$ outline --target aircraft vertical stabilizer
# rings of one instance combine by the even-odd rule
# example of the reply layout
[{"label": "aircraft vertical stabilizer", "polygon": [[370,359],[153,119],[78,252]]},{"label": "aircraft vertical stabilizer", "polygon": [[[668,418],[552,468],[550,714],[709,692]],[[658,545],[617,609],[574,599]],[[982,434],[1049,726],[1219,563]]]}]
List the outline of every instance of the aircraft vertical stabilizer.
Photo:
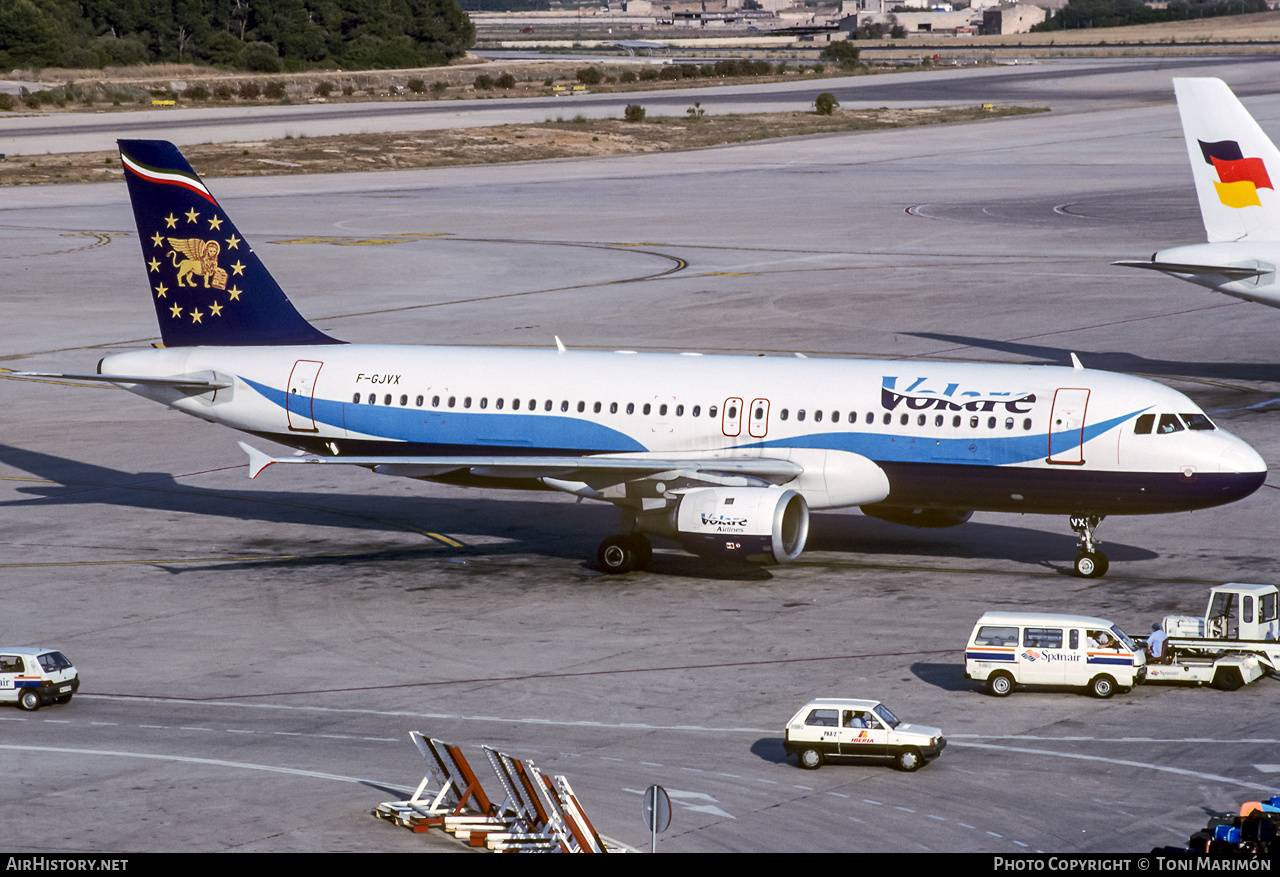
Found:
[{"label": "aircraft vertical stabilizer", "polygon": [[1280,181],[1280,153],[1250,114],[1222,80],[1214,78],[1173,79],[1200,206],[1208,240],[1212,243],[1252,240],[1280,240],[1280,197],[1273,181]]},{"label": "aircraft vertical stabilizer", "polygon": [[121,158],[138,229],[151,294],[165,347],[341,344],[313,327],[300,315],[175,145],[164,141],[119,140]]}]

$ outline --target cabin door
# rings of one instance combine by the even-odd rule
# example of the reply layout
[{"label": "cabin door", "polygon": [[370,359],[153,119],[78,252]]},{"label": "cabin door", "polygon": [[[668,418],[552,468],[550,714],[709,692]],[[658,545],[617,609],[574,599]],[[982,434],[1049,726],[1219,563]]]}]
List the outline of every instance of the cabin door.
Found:
[{"label": "cabin door", "polygon": [[301,360],[296,362],[290,376],[287,397],[288,424],[291,431],[300,431],[317,432],[313,411],[315,384],[323,362]]},{"label": "cabin door", "polygon": [[1085,418],[1090,390],[1077,388],[1060,388],[1055,394],[1048,433],[1048,462],[1055,464],[1080,465],[1084,463],[1083,450]]}]

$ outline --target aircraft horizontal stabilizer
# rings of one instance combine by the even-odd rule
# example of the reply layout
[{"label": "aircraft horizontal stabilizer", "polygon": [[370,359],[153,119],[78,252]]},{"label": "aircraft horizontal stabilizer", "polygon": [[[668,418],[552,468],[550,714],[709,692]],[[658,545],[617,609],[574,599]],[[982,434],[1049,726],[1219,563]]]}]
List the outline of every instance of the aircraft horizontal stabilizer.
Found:
[{"label": "aircraft horizontal stabilizer", "polygon": [[336,464],[362,466],[383,474],[422,478],[439,476],[464,470],[481,477],[504,478],[547,478],[597,482],[615,475],[618,481],[671,472],[753,477],[778,483],[793,479],[803,473],[803,466],[791,461],[750,457],[678,458],[599,456],[580,457],[534,456],[365,456],[325,457],[310,455],[296,457],[274,458],[240,441],[239,445],[250,457],[250,479],[273,463],[300,464]]},{"label": "aircraft horizontal stabilizer", "polygon": [[1222,276],[1235,280],[1241,280],[1263,276],[1271,272],[1265,268],[1239,266],[1205,265],[1137,260],[1123,260],[1110,263],[1116,266],[1142,268],[1159,271],[1167,274],[1190,275],[1201,275],[1210,274]]},{"label": "aircraft horizontal stabilizer", "polygon": [[52,373],[35,372],[10,372],[8,377],[55,379],[167,387],[182,390],[193,390],[201,392],[230,388],[233,383],[229,380],[188,376],[163,377],[124,375]]}]

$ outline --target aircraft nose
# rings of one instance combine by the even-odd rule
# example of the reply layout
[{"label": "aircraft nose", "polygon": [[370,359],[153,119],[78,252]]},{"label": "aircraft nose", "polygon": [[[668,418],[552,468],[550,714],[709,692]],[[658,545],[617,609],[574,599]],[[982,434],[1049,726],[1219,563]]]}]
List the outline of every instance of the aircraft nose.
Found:
[{"label": "aircraft nose", "polygon": [[1225,435],[1224,438],[1229,439],[1220,453],[1218,461],[1219,467],[1218,471],[1222,473],[1261,475],[1265,477],[1267,470],[1267,465],[1259,453],[1251,446],[1235,436]]}]

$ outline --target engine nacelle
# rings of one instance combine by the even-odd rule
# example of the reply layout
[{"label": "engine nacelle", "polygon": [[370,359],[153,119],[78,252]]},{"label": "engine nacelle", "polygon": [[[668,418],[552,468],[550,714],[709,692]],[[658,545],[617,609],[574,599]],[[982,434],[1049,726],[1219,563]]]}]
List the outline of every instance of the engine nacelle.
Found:
[{"label": "engine nacelle", "polygon": [[894,523],[920,528],[941,528],[957,526],[969,520],[974,512],[942,509],[916,509],[896,507],[882,507],[878,505],[860,505],[860,511],[865,515]]},{"label": "engine nacelle", "polygon": [[801,494],[790,489],[752,487],[748,488],[710,488],[694,490],[682,495],[674,512],[675,536],[685,549],[700,556],[763,563],[786,563],[795,560],[805,548],[809,527],[809,507]]}]

